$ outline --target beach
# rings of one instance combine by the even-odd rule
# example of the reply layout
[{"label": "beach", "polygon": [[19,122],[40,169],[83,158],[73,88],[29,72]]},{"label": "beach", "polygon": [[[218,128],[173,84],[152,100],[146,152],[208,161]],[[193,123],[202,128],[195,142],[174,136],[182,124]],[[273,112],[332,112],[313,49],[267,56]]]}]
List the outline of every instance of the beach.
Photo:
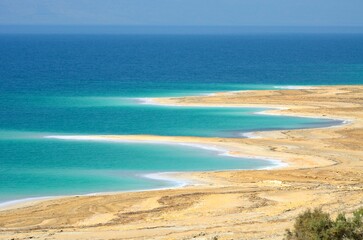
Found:
[{"label": "beach", "polygon": [[363,149],[361,145],[363,138],[363,86],[359,85],[346,86],[325,86],[269,90],[224,92],[205,96],[147,99],[147,103],[164,105],[274,108],[262,114],[317,117],[342,120],[345,124],[324,128],[254,132],[246,134],[247,138],[135,135],[112,135],[90,136],[106,141],[145,141],[205,146],[223,150],[227,155],[277,160],[283,163],[279,168],[256,170],[171,173],[166,177],[189,183],[173,189],[65,197],[23,202],[15,205],[3,207],[0,213],[0,239],[46,238],[51,239],[282,239],[286,228],[292,227],[295,216],[309,208],[320,207],[334,215],[343,211],[348,213],[363,206]]}]

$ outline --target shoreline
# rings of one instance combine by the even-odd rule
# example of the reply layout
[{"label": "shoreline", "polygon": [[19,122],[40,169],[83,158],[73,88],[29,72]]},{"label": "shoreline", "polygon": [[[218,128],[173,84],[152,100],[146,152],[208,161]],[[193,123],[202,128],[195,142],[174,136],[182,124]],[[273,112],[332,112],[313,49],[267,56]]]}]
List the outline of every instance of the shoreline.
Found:
[{"label": "shoreline", "polygon": [[78,141],[104,141],[130,143],[172,145],[178,145],[196,148],[198,148],[215,152],[219,155],[228,157],[246,159],[255,159],[269,162],[271,166],[249,169],[230,169],[208,170],[184,171],[176,172],[178,171],[166,172],[155,172],[139,175],[139,177],[165,181],[166,182],[174,182],[175,185],[163,187],[159,187],[147,189],[131,190],[104,192],[99,192],[80,194],[61,195],[51,196],[44,196],[24,198],[1,202],[0,203],[0,212],[7,210],[34,204],[41,202],[39,201],[53,200],[61,198],[65,198],[79,196],[108,195],[123,193],[141,192],[176,189],[203,184],[198,182],[194,182],[190,179],[180,180],[180,175],[188,175],[197,172],[207,172],[240,171],[267,170],[277,169],[287,167],[288,164],[278,159],[273,159],[261,156],[247,156],[231,154],[229,150],[220,148],[206,144],[195,144],[184,142],[171,142],[155,141],[133,140],[118,140],[113,138],[118,136],[116,135],[110,135],[111,139],[106,136],[101,136],[97,135],[93,136],[79,135],[77,136],[47,136],[44,138],[62,139]]},{"label": "shoreline", "polygon": [[[184,174],[189,174],[195,172],[209,172],[263,170],[269,170],[285,168],[290,164],[279,159],[273,159],[268,157],[255,155],[249,155],[233,154],[230,150],[216,147],[206,143],[196,144],[185,142],[146,140],[128,140],[126,135],[50,135],[43,138],[78,141],[108,141],[117,142],[140,143],[152,144],[179,145],[204,149],[216,152],[221,156],[239,158],[256,159],[270,162],[272,166],[250,169],[225,169],[205,171],[158,172],[141,175],[141,177],[159,180],[163,180],[167,182],[175,182],[176,185],[165,187],[145,189],[105,192],[97,192],[93,193],[49,196],[32,197],[0,202],[0,212],[6,210],[38,203],[40,201],[52,200],[62,198],[81,196],[106,195],[133,192],[167,190],[181,188],[196,184],[190,184],[190,179],[178,180],[178,176]],[[241,137],[252,139],[262,138],[259,134],[268,132],[292,130],[315,129],[334,128],[353,123],[353,120],[346,120],[335,118],[314,116],[292,115],[283,114],[279,111],[291,109],[287,106],[272,107],[267,105],[265,106],[235,106],[238,108],[264,108],[264,110],[251,113],[255,114],[281,116],[288,116],[302,118],[307,118],[326,119],[330,120],[341,121],[341,123],[329,126],[285,129],[259,130],[240,133]],[[181,98],[179,97],[164,97],[162,98],[136,98],[136,100],[145,100],[147,103],[140,102],[139,104],[144,104],[162,106],[188,107],[188,105],[166,105],[158,101],[164,99]],[[243,90],[241,91],[230,91],[221,93],[217,92],[206,95],[196,95],[201,97],[206,96],[217,96],[220,94],[231,94],[245,92],[254,90]],[[316,87],[287,86],[280,89],[313,89]],[[194,107],[226,107],[221,105],[210,106],[202,105],[197,105]],[[141,135],[129,135],[132,137]],[[185,96],[186,98],[195,96]],[[116,138],[121,136],[121,140]],[[166,174],[166,178],[161,176]],[[159,137],[157,134],[155,137]]]},{"label": "shoreline", "polygon": [[156,172],[152,173],[148,173],[140,176],[140,177],[157,180],[162,180],[168,182],[174,182],[177,184],[174,186],[169,186],[156,188],[144,189],[140,189],[119,191],[101,192],[96,192],[81,194],[60,195],[52,196],[44,196],[24,198],[18,199],[2,202],[0,202],[0,212],[3,211],[14,209],[26,206],[31,206],[38,203],[45,201],[51,200],[55,200],[74,197],[91,196],[100,196],[117,194],[141,192],[152,191],[169,190],[191,186],[198,184],[191,181],[187,179],[183,180],[178,180],[177,176],[172,177],[172,175],[176,175],[180,172]]},{"label": "shoreline", "polygon": [[[185,239],[201,236],[205,238],[232,239],[230,238],[277,240],[282,238],[285,229],[292,226],[292,219],[307,208],[324,207],[325,211],[335,214],[342,211],[349,213],[363,205],[363,152],[361,145],[363,138],[363,85],[348,86],[322,86],[310,89],[263,90],[229,94],[225,93],[209,96],[187,97],[160,99],[161,103],[175,105],[195,105],[212,106],[218,104],[230,107],[241,106],[262,107],[260,106],[288,107],[283,109],[269,111],[283,115],[332,118],[347,121],[340,125],[320,128],[294,129],[267,131],[254,131],[260,138],[221,138],[140,136],[146,140],[170,141],[175,142],[182,141],[194,144],[206,143],[227,149],[233,154],[260,155],[290,163],[288,167],[270,170],[233,170],[206,172],[178,173],[180,177],[202,182],[204,184],[171,189],[74,197],[68,197],[52,200],[45,200],[28,207],[17,208],[0,212],[0,227],[4,237],[44,237],[50,236],[55,239],[66,239],[76,235],[81,239],[97,238],[110,239],[115,238],[115,232],[122,232],[122,238],[143,239],[159,238],[164,235],[174,239]],[[141,140],[133,135],[130,140]]]}]

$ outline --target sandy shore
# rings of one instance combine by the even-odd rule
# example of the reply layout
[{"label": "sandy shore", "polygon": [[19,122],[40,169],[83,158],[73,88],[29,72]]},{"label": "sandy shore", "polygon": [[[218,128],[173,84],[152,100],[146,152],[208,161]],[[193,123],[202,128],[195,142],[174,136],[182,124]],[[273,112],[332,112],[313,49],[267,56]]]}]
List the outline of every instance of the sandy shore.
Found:
[{"label": "sandy shore", "polygon": [[289,167],[272,170],[232,171],[181,173],[176,177],[200,183],[176,189],[89,196],[78,196],[39,201],[20,205],[0,212],[0,239],[40,238],[45,239],[282,239],[285,229],[292,226],[294,217],[307,208],[318,206],[334,214],[343,211],[349,212],[363,205],[363,86],[330,86],[317,88],[250,91],[220,93],[208,96],[155,99],[151,100],[163,104],[198,106],[202,105],[225,106],[275,107],[279,109],[268,111],[272,114],[283,114],[300,116],[323,117],[347,120],[349,124],[329,128],[257,132],[253,133],[254,138],[240,138],[165,137],[157,136],[98,136],[119,140],[154,141],[209,145],[228,150],[230,154],[244,156],[261,156],[286,162]]}]

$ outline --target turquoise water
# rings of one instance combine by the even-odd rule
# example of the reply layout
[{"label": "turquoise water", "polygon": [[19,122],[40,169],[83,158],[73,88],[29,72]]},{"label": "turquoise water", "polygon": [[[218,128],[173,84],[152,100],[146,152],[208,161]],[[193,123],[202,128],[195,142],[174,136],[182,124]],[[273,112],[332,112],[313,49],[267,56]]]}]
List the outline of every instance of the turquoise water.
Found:
[{"label": "turquoise water", "polygon": [[248,131],[320,127],[329,126],[342,123],[337,120],[287,117],[255,114],[265,109],[249,108],[185,107],[142,105],[136,98],[196,95],[201,95],[219,91],[262,89],[273,89],[278,86],[344,84],[363,84],[363,37],[343,35],[205,36],[60,36],[41,35],[35,36],[5,35],[0,37],[0,202],[24,198],[115,191],[150,189],[176,186],[177,182],[146,178],[147,174],[160,172],[238,169],[252,169],[276,166],[273,162],[264,160],[233,158],[216,151],[189,146],[176,145],[64,140],[45,138],[54,135],[145,134],[171,136],[233,137],[240,138]]},{"label": "turquoise water", "polygon": [[10,104],[8,98],[0,103],[3,107],[10,106],[12,108],[0,117],[0,129],[29,131],[36,132],[46,132],[50,135],[67,134],[142,134],[186,136],[227,137],[241,137],[241,133],[262,129],[266,130],[279,129],[304,128],[314,126],[319,127],[333,125],[340,121],[305,118],[270,116],[266,116],[256,113],[265,110],[254,108],[186,107],[158,106],[139,104],[136,100],[108,97],[62,97],[21,97],[12,99]]},{"label": "turquoise water", "polygon": [[35,97],[28,100],[21,99],[12,99],[12,110],[1,116],[0,147],[2,152],[0,182],[0,201],[5,201],[31,197],[116,191],[148,189],[175,186],[176,182],[145,178],[145,174],[158,172],[223,170],[230,169],[255,169],[275,166],[276,163],[266,160],[237,158],[221,155],[221,152],[189,146],[137,143],[84,141],[57,139],[49,139],[48,136],[79,136],[91,134],[144,134],[184,136],[228,137],[242,137],[243,133],[255,130],[289,129],[294,128],[323,127],[341,123],[340,121],[323,119],[273,116],[255,114],[265,109],[247,108],[191,107],[179,107],[144,105],[128,99],[103,98],[69,98],[47,97],[42,99]]},{"label": "turquoise water", "polygon": [[216,152],[192,147],[174,145],[115,143],[68,141],[46,140],[29,140],[0,141],[0,146],[2,150],[2,170],[0,176],[1,183],[0,188],[0,200],[4,201],[29,197],[100,192],[145,189],[175,186],[176,182],[171,182],[142,178],[145,174],[154,172],[179,171],[215,170],[224,169],[249,169],[272,166],[269,162],[261,160],[243,160],[236,158],[219,156]]}]

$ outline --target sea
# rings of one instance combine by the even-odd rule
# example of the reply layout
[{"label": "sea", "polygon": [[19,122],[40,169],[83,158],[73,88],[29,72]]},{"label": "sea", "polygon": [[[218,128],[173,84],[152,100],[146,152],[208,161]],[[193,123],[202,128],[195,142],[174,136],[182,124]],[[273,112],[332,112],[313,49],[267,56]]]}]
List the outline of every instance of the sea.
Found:
[{"label": "sea", "polygon": [[160,142],[97,141],[78,137],[93,135],[143,135],[219,137],[242,138],[252,131],[324,127],[342,124],[341,120],[331,119],[279,116],[259,114],[266,108],[198,107],[166,106],[151,104],[145,100],[151,97],[166,97],[204,95],[222,91],[232,91],[295,88],[301,86],[312,86],[346,84],[363,84],[363,34],[290,34],[170,35],[54,34],[9,34],[0,35],[0,203],[43,197],[168,188],[186,185],[187,181],[172,179],[165,173],[191,171],[217,171],[235,169],[263,169],[281,166],[281,161],[262,158],[239,158],[230,156],[222,149],[206,146]]}]

